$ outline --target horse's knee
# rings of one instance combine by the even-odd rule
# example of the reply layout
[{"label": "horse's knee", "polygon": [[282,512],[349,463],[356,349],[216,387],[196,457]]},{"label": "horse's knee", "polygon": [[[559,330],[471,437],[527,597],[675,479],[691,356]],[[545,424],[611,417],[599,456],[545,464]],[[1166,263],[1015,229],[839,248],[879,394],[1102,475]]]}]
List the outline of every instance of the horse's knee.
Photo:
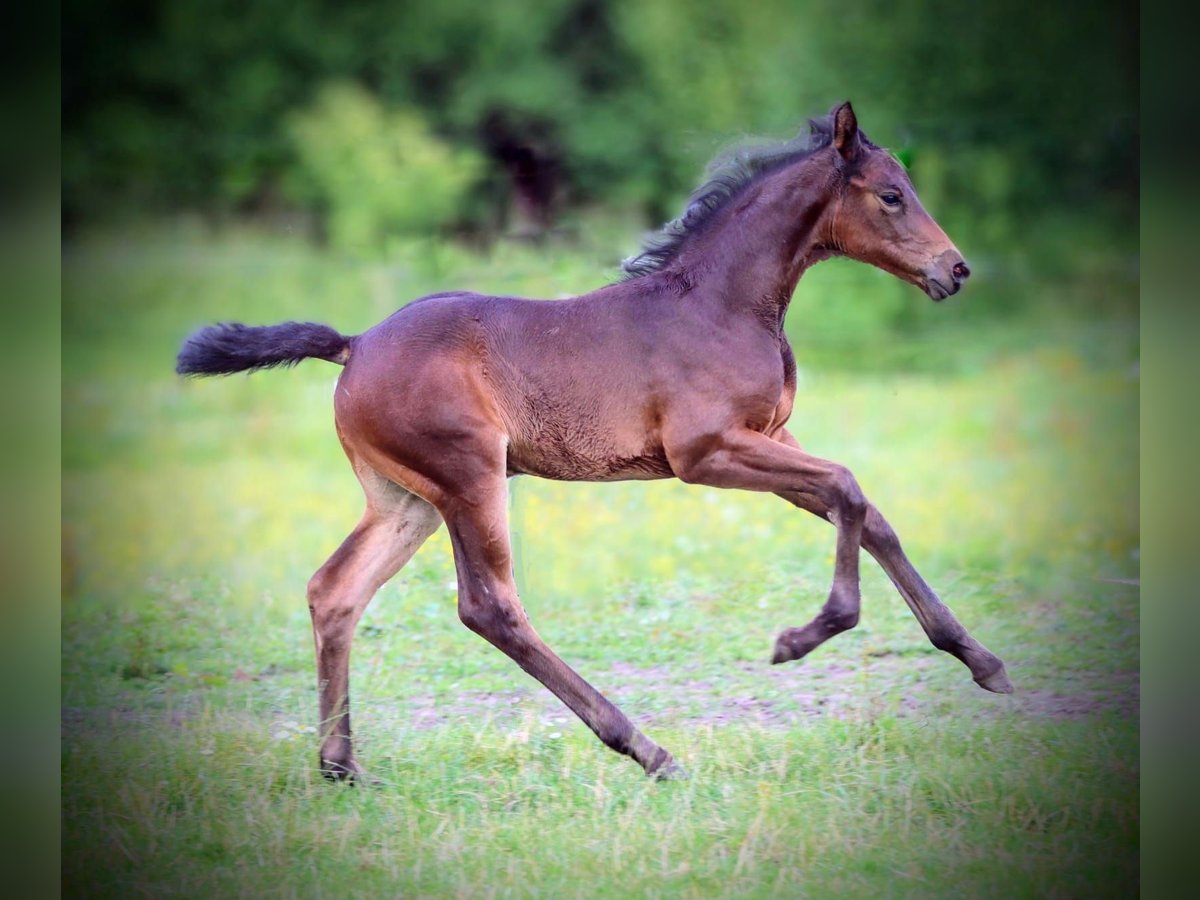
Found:
[{"label": "horse's knee", "polygon": [[868,507],[868,502],[856,478],[848,468],[840,465],[836,465],[831,477],[834,500],[833,505],[845,522],[860,521],[865,518]]},{"label": "horse's knee", "polygon": [[353,629],[358,606],[339,592],[335,581],[326,570],[322,568],[310,579],[307,589],[307,600],[313,627],[322,649],[327,651],[349,643],[349,636]]}]

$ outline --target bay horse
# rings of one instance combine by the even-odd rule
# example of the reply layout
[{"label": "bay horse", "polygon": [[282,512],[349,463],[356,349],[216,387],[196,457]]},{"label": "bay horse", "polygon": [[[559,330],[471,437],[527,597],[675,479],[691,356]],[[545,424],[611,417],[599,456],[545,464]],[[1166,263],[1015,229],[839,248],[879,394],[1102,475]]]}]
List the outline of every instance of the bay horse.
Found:
[{"label": "bay horse", "polygon": [[871,264],[919,287],[936,302],[956,293],[970,274],[962,255],[922,206],[902,165],[861,133],[851,104],[842,103],[793,141],[727,156],[693,195],[684,213],[624,265],[625,278],[586,295],[548,302],[452,291],[415,300],[363,334],[347,337],[324,325],[295,322],[262,327],[220,323],[197,332],[181,348],[176,371],[189,375],[225,374],[322,359],[343,365],[333,400],[337,434],[367,499],[362,520],[307,584],[319,684],[321,772],[336,780],[362,776],[351,742],[348,663],[354,629],[370,600],[444,521],[453,545],[460,621],[510,657],[566,704],[608,747],[637,761],[651,777],[682,775],[671,754],[637,729],[626,715],[554,653],[534,630],[518,597],[507,518],[508,477],[524,474],[572,482],[675,478],[691,484],[773,493],[836,527],[835,565],[829,597],[812,622],[779,633],[771,662],[799,660],[826,640],[857,625],[860,610],[859,547],[864,547],[881,565],[935,646],[961,659],[982,689],[1012,692],[1003,662],[968,633],[908,560],[892,527],[866,498],[848,468],[805,452],[786,427],[796,391],[796,365],[782,323],[803,271],[821,260],[840,255]]}]

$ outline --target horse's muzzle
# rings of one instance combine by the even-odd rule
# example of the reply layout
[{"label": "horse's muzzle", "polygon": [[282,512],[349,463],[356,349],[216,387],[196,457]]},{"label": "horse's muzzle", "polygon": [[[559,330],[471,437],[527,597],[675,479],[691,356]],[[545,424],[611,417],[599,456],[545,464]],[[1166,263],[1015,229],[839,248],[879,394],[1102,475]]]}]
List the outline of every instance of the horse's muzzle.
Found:
[{"label": "horse's muzzle", "polygon": [[970,270],[962,256],[956,250],[948,250],[937,257],[924,274],[924,289],[933,301],[940,301],[957,293],[970,275]]}]

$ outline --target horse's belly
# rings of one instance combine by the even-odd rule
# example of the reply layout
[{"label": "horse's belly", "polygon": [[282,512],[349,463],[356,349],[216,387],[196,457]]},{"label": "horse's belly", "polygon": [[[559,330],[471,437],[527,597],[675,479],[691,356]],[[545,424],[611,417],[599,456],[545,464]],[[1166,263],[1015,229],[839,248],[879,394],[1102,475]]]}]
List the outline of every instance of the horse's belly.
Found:
[{"label": "horse's belly", "polygon": [[569,481],[597,481],[648,480],[672,477],[673,473],[662,450],[633,453],[614,451],[610,448],[605,452],[589,451],[548,441],[544,443],[510,445],[507,460],[508,475],[527,474],[554,480]]}]

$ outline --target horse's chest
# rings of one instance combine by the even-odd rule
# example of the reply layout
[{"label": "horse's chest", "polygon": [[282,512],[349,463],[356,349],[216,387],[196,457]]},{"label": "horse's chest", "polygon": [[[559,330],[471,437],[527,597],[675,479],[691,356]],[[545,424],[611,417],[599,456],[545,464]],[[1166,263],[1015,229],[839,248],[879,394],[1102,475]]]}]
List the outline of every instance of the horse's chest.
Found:
[{"label": "horse's chest", "polygon": [[767,433],[782,425],[791,414],[796,390],[796,368],[793,353],[785,340],[770,352],[739,360],[731,356],[723,370],[711,371],[706,393],[718,410],[753,429]]}]

